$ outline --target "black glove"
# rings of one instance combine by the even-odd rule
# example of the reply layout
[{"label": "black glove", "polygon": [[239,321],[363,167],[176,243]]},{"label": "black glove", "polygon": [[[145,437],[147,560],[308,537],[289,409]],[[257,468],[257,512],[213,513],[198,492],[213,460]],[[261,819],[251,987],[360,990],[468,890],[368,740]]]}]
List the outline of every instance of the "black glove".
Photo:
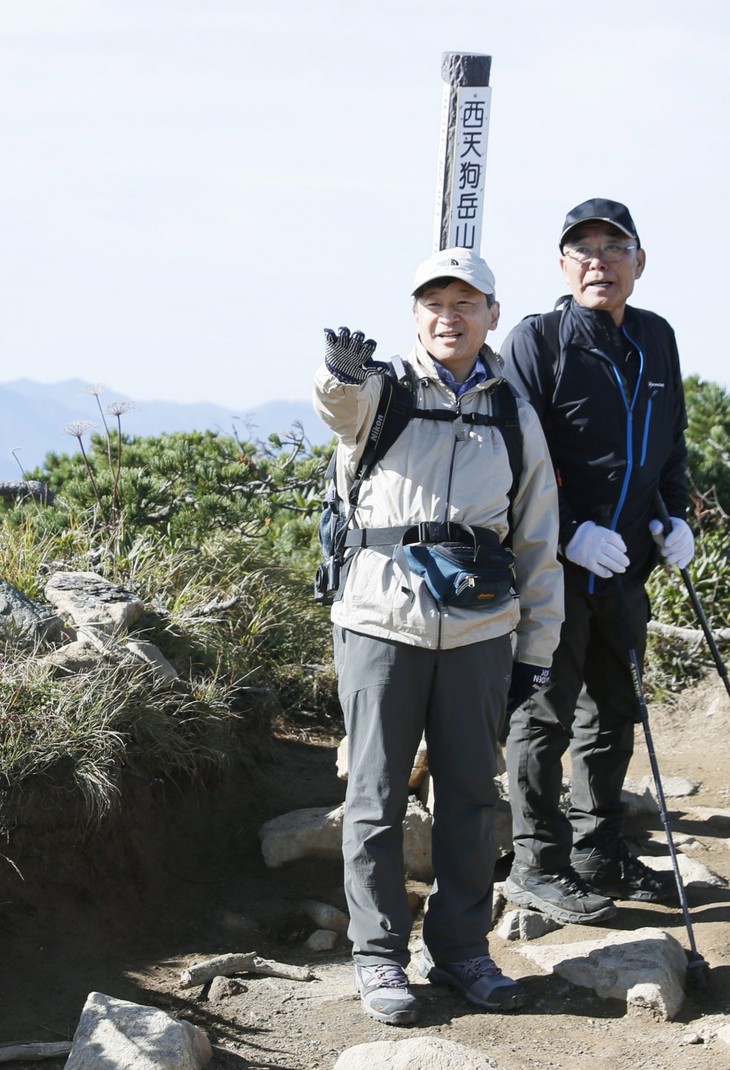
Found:
[{"label": "black glove", "polygon": [[534,694],[548,684],[551,678],[551,668],[540,667],[521,662],[515,662],[513,666],[510,686],[508,694],[507,711],[510,714]]},{"label": "black glove", "polygon": [[342,382],[351,384],[363,382],[370,375],[380,373],[385,366],[382,362],[373,362],[371,358],[378,344],[372,339],[365,340],[363,332],[359,331],[351,332],[347,327],[340,327],[337,335],[331,328],[325,328],[325,363],[329,371]]}]

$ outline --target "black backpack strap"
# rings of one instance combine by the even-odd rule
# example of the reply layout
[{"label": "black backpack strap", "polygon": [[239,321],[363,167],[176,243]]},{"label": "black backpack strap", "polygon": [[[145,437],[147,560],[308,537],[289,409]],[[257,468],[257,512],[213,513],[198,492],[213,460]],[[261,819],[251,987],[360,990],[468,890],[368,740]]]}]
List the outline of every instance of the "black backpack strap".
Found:
[{"label": "black backpack strap", "polygon": [[559,300],[554,311],[537,315],[534,318],[537,329],[544,339],[551,358],[551,388],[550,394],[552,398],[558,379],[562,362],[562,356],[560,340],[560,331],[563,309]]},{"label": "black backpack strap", "polygon": [[414,404],[416,387],[413,370],[407,365],[408,376],[404,379],[397,379],[394,373],[384,373],[381,393],[367,440],[349,494],[349,501],[353,506],[356,502],[362,482],[366,479],[377,461],[387,452],[401,434],[416,411]]}]

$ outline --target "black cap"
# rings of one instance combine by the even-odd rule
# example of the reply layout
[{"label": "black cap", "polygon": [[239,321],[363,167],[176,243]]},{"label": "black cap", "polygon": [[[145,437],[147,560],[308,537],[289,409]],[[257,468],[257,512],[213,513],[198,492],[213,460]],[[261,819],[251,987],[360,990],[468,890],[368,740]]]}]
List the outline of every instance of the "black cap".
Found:
[{"label": "black cap", "polygon": [[561,252],[569,231],[580,224],[592,221],[609,223],[622,231],[629,237],[635,238],[640,247],[640,240],[628,208],[619,202],[600,198],[593,198],[582,203],[571,210],[567,215],[564,222],[559,243]]}]

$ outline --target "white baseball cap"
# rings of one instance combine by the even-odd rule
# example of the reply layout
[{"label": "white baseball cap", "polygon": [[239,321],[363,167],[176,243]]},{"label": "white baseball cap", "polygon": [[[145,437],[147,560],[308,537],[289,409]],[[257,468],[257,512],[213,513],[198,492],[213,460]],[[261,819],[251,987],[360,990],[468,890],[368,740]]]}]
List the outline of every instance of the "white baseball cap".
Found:
[{"label": "white baseball cap", "polygon": [[413,295],[425,285],[435,279],[449,277],[463,281],[483,293],[494,296],[496,292],[494,275],[486,262],[471,249],[457,247],[438,251],[420,264],[416,270],[411,293]]}]

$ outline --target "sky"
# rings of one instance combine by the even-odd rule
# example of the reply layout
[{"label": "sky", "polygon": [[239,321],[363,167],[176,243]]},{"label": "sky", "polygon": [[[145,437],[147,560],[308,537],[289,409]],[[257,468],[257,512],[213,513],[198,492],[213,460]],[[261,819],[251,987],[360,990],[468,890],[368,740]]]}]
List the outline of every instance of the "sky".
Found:
[{"label": "sky", "polygon": [[567,209],[592,196],[609,197],[629,205],[648,257],[631,303],[666,316],[676,331],[684,373],[730,386],[726,320],[730,143],[730,6],[723,0],[617,0],[601,5],[572,0],[370,0],[361,6],[318,0],[0,0],[0,383],[26,377],[46,384],[76,377],[141,400],[210,401],[242,413],[274,399],[308,399],[325,326],[358,328],[378,341],[377,358],[407,352],[415,339],[409,294],[415,265],[432,253],[442,91],[441,60],[445,51],[490,54],[492,97],[481,252],[495,272],[502,311],[494,346],[523,315],[548,310],[564,291],[556,244]]}]

